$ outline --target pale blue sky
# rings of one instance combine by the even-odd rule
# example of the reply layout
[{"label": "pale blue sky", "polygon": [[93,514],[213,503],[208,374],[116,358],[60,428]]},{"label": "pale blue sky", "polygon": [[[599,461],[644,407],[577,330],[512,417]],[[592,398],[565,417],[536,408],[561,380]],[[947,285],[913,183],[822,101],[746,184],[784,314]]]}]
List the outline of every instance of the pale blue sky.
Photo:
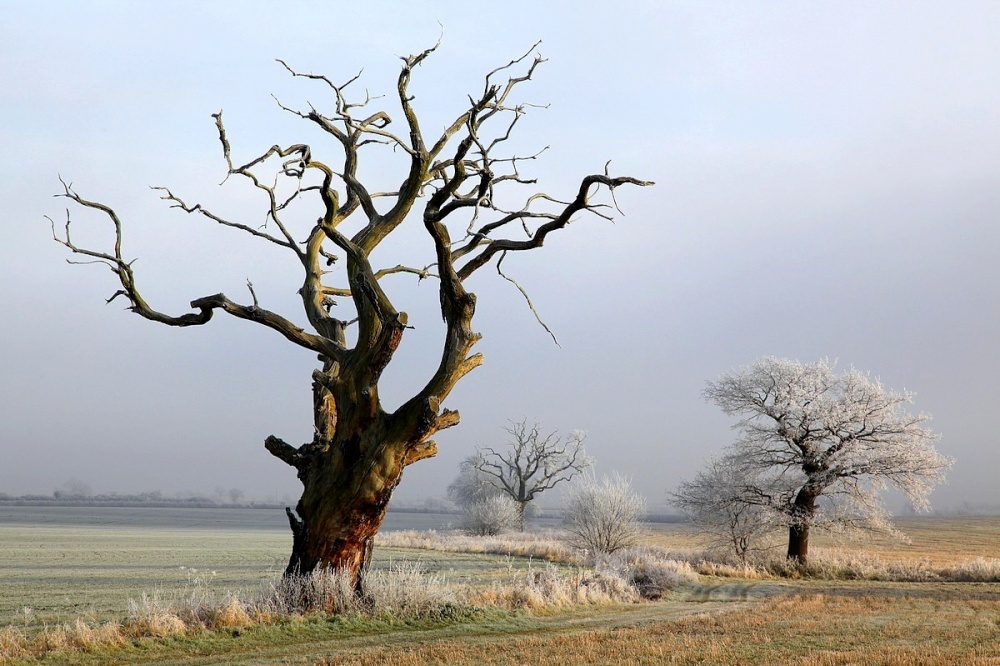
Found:
[{"label": "pale blue sky", "polygon": [[[995,477],[1000,465],[993,415],[1000,392],[1000,39],[1000,5],[993,3],[889,3],[526,2],[480,3],[46,2],[6,4],[0,12],[0,112],[6,157],[0,163],[0,194],[7,206],[0,232],[0,373],[0,492],[49,492],[73,476],[101,491],[244,489],[258,498],[297,494],[293,471],[265,453],[261,442],[270,433],[298,443],[310,438],[310,355],[247,323],[222,318],[194,331],[159,327],[102,301],[115,290],[112,275],[96,267],[67,266],[43,216],[63,216],[57,175],[73,181],[80,194],[112,204],[127,222],[126,242],[148,298],[161,309],[180,314],[192,298],[222,291],[241,300],[250,277],[264,304],[297,319],[295,266],[278,250],[166,210],[148,185],[168,185],[187,200],[209,202],[237,218],[262,219],[256,200],[240,186],[217,187],[224,173],[211,114],[223,107],[235,157],[249,158],[275,143],[302,141],[329,148],[310,126],[276,109],[271,93],[290,105],[325,104],[323,89],[290,79],[273,58],[344,81],[363,68],[363,83],[373,94],[392,93],[400,56],[424,49],[444,33],[441,49],[415,73],[412,88],[425,128],[442,126],[481,85],[481,76],[541,40],[545,63],[523,99],[545,104],[518,126],[523,150],[552,146],[532,172],[550,193],[564,193],[611,158],[613,170],[658,182],[654,189],[618,191],[624,218],[581,220],[541,250],[505,261],[563,344],[555,347],[510,286],[486,270],[470,284],[481,298],[476,321],[488,363],[466,379],[448,403],[463,413],[463,424],[440,437],[440,457],[408,468],[398,496],[439,495],[475,444],[497,444],[506,419],[534,418],[558,430],[585,429],[600,471],[629,473],[654,507],[664,503],[664,493],[732,439],[728,419],[700,399],[703,382],[765,354],[812,360],[826,356],[879,375],[888,386],[913,390],[957,465],[934,499],[940,506],[1000,502]],[[434,362],[438,347],[433,286],[400,283],[399,307],[421,317],[387,378],[386,399],[400,399]],[[390,165],[379,163],[367,175],[377,180]]]}]

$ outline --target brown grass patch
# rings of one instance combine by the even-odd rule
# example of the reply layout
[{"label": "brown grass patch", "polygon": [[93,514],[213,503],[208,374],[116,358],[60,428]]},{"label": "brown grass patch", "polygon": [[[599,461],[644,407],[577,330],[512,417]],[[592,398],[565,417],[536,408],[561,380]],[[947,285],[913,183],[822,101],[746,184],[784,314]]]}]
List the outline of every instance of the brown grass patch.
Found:
[{"label": "brown grass patch", "polygon": [[376,647],[359,650],[349,655],[331,657],[318,661],[316,666],[375,665],[417,666],[427,664],[514,666],[524,664],[551,666],[570,664],[751,664],[939,666],[962,664],[980,666],[1000,664],[1000,602],[953,601],[946,603],[933,600],[811,595],[775,599],[744,609],[636,626],[553,635],[480,637],[476,640],[440,640],[399,648]]}]

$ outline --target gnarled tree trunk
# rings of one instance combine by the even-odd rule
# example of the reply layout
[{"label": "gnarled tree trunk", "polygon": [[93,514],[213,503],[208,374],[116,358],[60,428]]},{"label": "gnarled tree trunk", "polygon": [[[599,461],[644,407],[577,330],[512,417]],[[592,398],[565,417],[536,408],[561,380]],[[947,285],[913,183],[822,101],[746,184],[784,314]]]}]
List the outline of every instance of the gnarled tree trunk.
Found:
[{"label": "gnarled tree trunk", "polygon": [[[122,254],[122,222],[110,206],[82,198],[64,181],[62,196],[108,217],[115,230],[115,244],[109,252],[78,246],[71,240],[69,212],[62,237],[53,229],[54,239],[87,262],[107,265],[122,285],[108,301],[124,296],[132,312],[152,321],[179,327],[207,325],[217,310],[272,329],[288,341],[319,355],[323,368],[314,372],[314,438],[298,448],[272,436],[264,442],[268,451],[294,468],[305,489],[294,511],[287,510],[295,541],[286,573],[307,573],[322,567],[345,569],[359,583],[392,493],[407,465],[437,453],[432,434],[458,423],[458,413],[440,407],[458,381],[483,361],[470,351],[480,336],[471,329],[476,297],[464,289],[462,282],[496,257],[498,270],[504,255],[540,248],[550,233],[565,228],[578,213],[604,214],[607,204],[590,202],[597,189],[653,184],[630,177],[595,174],[583,177],[576,195],[566,203],[539,191],[528,197],[522,209],[508,210],[499,206],[496,188],[536,182],[519,174],[518,165],[533,157],[498,156],[525,107],[507,100],[543,60],[534,50],[487,74],[483,91],[432,141],[426,141],[408,87],[413,69],[436,50],[436,46],[403,59],[395,94],[405,127],[395,135],[388,112],[366,108],[373,98],[351,104],[345,91],[357,77],[340,86],[323,76],[299,73],[284,65],[293,76],[321,82],[333,91],[334,106],[325,113],[281,108],[315,125],[341,149],[339,164],[315,160],[309,144],[277,145],[241,166],[234,162],[221,111],[213,114],[229,176],[245,177],[267,201],[266,224],[240,222],[185,202],[166,188],[156,188],[171,206],[283,248],[303,268],[304,280],[298,291],[311,331],[261,306],[248,280],[252,304],[242,305],[220,293],[191,301],[193,311],[175,317],[152,308],[139,293],[132,261]],[[421,390],[393,413],[384,412],[378,398],[378,380],[397,349],[407,325],[407,314],[395,308],[381,280],[401,273],[440,280],[440,311],[446,326],[440,363]],[[419,218],[434,247],[434,258],[424,267],[372,265],[371,254],[408,219]],[[371,193],[357,178],[361,155],[381,143],[410,164],[396,191]],[[349,346],[344,329],[354,325],[355,341]],[[273,177],[258,174],[269,163],[277,169]],[[425,201],[421,215],[412,214],[419,199]],[[303,211],[306,202],[313,202],[314,210]],[[459,233],[454,242],[448,224]]]},{"label": "gnarled tree trunk", "polygon": [[[381,410],[374,383],[357,390],[356,380],[366,373],[350,373],[343,377],[337,372],[337,364],[328,358],[322,371],[315,372],[313,385],[315,430],[315,440],[297,449],[272,436],[264,444],[270,452],[294,467],[303,485],[303,493],[294,510],[286,509],[293,534],[293,548],[285,575],[306,574],[320,568],[344,570],[350,573],[359,589],[371,555],[373,540],[383,521],[391,495],[400,481],[405,466],[437,453],[436,445],[429,438],[434,432],[458,423],[458,412],[439,409],[438,400],[412,401],[392,415]],[[460,349],[465,353],[474,341],[473,336]]]}]

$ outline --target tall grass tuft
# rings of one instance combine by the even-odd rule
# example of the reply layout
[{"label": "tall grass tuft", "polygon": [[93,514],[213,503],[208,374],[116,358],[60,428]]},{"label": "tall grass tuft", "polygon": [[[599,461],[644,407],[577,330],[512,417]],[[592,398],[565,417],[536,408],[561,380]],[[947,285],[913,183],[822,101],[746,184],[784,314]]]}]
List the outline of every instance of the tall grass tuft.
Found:
[{"label": "tall grass tuft", "polygon": [[639,600],[639,594],[622,570],[579,570],[568,574],[549,562],[542,570],[517,572],[508,580],[494,583],[490,588],[475,595],[475,601],[481,605],[513,609],[563,608],[568,606],[619,603],[631,603]]},{"label": "tall grass tuft", "polygon": [[372,571],[365,578],[363,595],[356,595],[351,575],[346,571],[331,569],[320,569],[308,574],[288,576],[266,586],[255,601],[254,610],[259,614],[272,614],[284,616],[316,612],[332,615],[386,615],[402,619],[441,613],[443,608],[455,606],[461,602],[458,592],[439,575],[429,573],[418,563],[403,562],[385,570]]},{"label": "tall grass tuft", "polygon": [[23,629],[17,628],[9,625],[0,631],[0,665],[19,658],[28,657],[31,653],[29,649],[28,640],[26,634]]},{"label": "tall grass tuft", "polygon": [[184,635],[187,629],[186,623],[179,617],[175,608],[171,607],[162,600],[158,592],[148,594],[144,592],[138,600],[134,599],[128,599],[128,617],[125,624],[127,634],[136,637],[164,637]]}]

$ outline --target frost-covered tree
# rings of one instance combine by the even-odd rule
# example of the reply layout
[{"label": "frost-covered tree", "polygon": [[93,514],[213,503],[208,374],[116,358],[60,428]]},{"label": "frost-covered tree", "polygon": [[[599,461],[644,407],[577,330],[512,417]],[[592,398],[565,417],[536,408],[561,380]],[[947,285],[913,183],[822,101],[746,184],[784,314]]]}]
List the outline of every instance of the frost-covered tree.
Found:
[{"label": "frost-covered tree", "polygon": [[478,455],[472,455],[467,457],[460,463],[458,476],[450,483],[447,489],[448,498],[457,506],[462,509],[502,492],[490,481],[490,477],[482,473],[477,467],[480,460]]},{"label": "frost-covered tree", "polygon": [[616,473],[599,481],[589,473],[564,496],[563,514],[563,525],[577,545],[597,553],[609,554],[636,544],[642,535],[640,522],[645,512],[645,499],[632,491],[630,479]]},{"label": "frost-covered tree", "polygon": [[903,493],[917,511],[929,509],[928,495],[953,462],[936,451],[937,435],[925,427],[929,415],[909,413],[904,407],[912,402],[912,393],[885,389],[878,380],[855,369],[840,373],[826,360],[807,364],[769,356],[708,384],[704,396],[729,415],[741,417],[734,427],[741,435],[729,448],[725,461],[744,476],[743,501],[765,507],[780,515],[789,532],[787,558],[803,564],[807,562],[810,528],[816,526],[886,527],[888,521],[879,496],[890,485]]},{"label": "frost-covered tree", "polygon": [[514,422],[504,430],[511,436],[507,446],[499,450],[489,447],[479,448],[471,463],[477,472],[493,486],[519,504],[519,526],[523,530],[525,511],[529,503],[542,493],[562,482],[567,481],[593,464],[593,460],[586,454],[583,444],[587,434],[581,430],[575,430],[564,437],[555,432],[544,435],[538,422],[529,427],[526,419],[519,422]]},{"label": "frost-covered tree", "polygon": [[741,467],[739,458],[731,455],[713,459],[689,481],[683,481],[675,493],[670,493],[671,502],[684,513],[707,540],[709,548],[730,551],[744,562],[753,554],[768,550],[774,546],[774,534],[782,526],[781,515],[760,501],[761,472],[757,470]]},{"label": "frost-covered tree", "polygon": [[518,529],[521,523],[521,514],[519,505],[508,496],[500,493],[495,492],[464,504],[462,512],[462,526],[464,530],[478,536],[490,536]]}]

